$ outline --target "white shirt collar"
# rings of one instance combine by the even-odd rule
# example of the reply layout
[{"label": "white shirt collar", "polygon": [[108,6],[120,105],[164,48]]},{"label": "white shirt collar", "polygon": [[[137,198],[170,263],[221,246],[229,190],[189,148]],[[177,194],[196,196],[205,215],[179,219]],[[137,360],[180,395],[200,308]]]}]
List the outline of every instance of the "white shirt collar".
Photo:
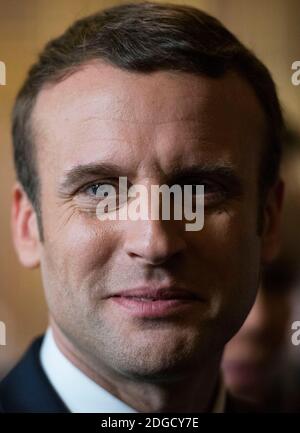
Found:
[{"label": "white shirt collar", "polygon": [[[114,396],[92,380],[79,369],[72,364],[59,349],[54,340],[51,328],[49,328],[46,333],[42,343],[40,354],[41,365],[54,389],[68,408],[73,413],[137,413],[137,411]],[[222,377],[218,394],[213,407],[212,413],[224,413],[226,391]]]},{"label": "white shirt collar", "polygon": [[47,331],[42,344],[40,355],[41,364],[50,382],[60,397],[68,408],[73,413],[136,413],[137,411],[130,407],[97,384],[86,375],[82,371],[76,367],[64,356],[55,343],[50,327]]}]

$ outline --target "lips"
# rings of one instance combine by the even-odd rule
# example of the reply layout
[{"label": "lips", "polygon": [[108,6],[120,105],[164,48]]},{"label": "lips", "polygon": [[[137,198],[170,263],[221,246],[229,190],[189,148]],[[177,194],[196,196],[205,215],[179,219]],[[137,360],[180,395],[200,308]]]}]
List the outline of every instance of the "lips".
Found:
[{"label": "lips", "polygon": [[231,381],[237,382],[246,386],[248,386],[260,383],[263,381],[266,376],[268,370],[262,365],[254,362],[240,362],[228,361],[223,363],[223,368],[228,377],[230,377]]},{"label": "lips", "polygon": [[157,288],[153,288],[146,286],[147,287],[142,287],[134,289],[124,290],[117,293],[111,296],[119,297],[134,298],[138,299],[151,300],[157,300],[180,299],[199,299],[199,296],[192,292],[185,289],[174,287]]},{"label": "lips", "polygon": [[177,287],[163,287],[155,288],[147,286],[133,289],[124,290],[110,296],[109,298],[117,305],[131,314],[138,317],[160,317],[172,314],[177,311],[188,308],[195,304],[195,301],[199,301],[200,297],[191,291]]}]

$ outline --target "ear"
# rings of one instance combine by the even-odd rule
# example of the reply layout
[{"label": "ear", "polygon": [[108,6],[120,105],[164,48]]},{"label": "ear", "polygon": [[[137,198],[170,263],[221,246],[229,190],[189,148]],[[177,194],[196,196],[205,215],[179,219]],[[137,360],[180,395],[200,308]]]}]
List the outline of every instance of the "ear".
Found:
[{"label": "ear", "polygon": [[38,267],[40,263],[40,243],[36,212],[34,210],[32,205],[20,183],[17,181],[13,188],[11,223],[12,233],[14,245],[20,261],[23,266],[30,268]]},{"label": "ear", "polygon": [[282,207],[284,195],[284,183],[280,178],[275,185],[270,189],[267,196],[265,205],[264,210],[264,226],[262,236],[262,263],[266,264],[272,261],[278,255],[280,247],[281,229],[281,219]]}]

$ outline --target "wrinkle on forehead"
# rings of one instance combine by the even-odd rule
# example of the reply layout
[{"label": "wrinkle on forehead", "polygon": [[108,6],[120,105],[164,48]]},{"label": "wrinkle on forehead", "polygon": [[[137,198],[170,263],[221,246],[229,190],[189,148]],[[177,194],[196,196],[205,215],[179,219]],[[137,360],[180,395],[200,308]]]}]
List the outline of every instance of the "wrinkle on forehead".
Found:
[{"label": "wrinkle on forehead", "polygon": [[[234,72],[230,72],[218,79],[193,75],[188,73],[169,71],[158,71],[148,74],[125,71],[99,61],[86,65],[70,76],[56,84],[47,86],[39,93],[37,102],[39,117],[47,116],[50,107],[58,114],[63,114],[66,121],[71,114],[79,110],[81,113],[92,112],[96,109],[101,109],[101,117],[106,120],[108,111],[110,119],[140,122],[152,122],[150,118],[142,119],[145,98],[147,102],[147,107],[151,106],[155,114],[159,113],[160,117],[155,119],[156,123],[185,120],[195,116],[195,110],[198,100],[202,108],[206,101],[211,102],[213,89],[215,105],[223,104],[231,100],[242,108],[247,108],[248,112],[257,111],[259,104],[250,86]],[[171,110],[168,104],[170,96],[178,102]],[[246,93],[247,101],[240,97],[241,92]],[[142,85],[146,77],[147,83],[146,87]]]},{"label": "wrinkle on forehead", "polygon": [[133,152],[138,140],[153,142],[163,134],[167,141],[180,140],[193,141],[196,137],[206,148],[210,140],[216,139],[220,142],[239,136],[240,141],[261,137],[265,122],[264,114],[256,97],[250,86],[234,72],[228,73],[223,77],[216,79],[179,72],[160,71],[149,74],[128,72],[104,63],[99,62],[87,65],[59,83],[45,87],[38,96],[33,115],[34,130],[38,141],[55,146],[74,141],[79,142],[84,140],[86,144],[95,141],[107,140],[106,144],[125,137],[129,143],[132,136],[134,145],[129,151]]}]

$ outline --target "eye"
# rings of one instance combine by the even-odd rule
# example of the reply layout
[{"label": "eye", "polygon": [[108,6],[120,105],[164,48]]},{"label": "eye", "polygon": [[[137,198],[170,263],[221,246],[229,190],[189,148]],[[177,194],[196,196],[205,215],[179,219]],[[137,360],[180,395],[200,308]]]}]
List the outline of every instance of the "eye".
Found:
[{"label": "eye", "polygon": [[87,194],[99,199],[104,198],[111,196],[115,196],[117,194],[117,190],[116,189],[113,185],[105,183],[96,183],[85,188],[84,192]]},{"label": "eye", "polygon": [[[192,188],[187,191],[188,195],[190,195],[193,201],[201,199],[203,196],[205,208],[208,208],[220,205],[222,203],[228,198],[228,191],[225,185],[218,181],[211,179],[196,179],[196,181],[189,181],[185,182],[185,185],[190,185]],[[200,188],[201,185],[204,188]]]},{"label": "eye", "polygon": [[204,187],[204,195],[211,194],[220,193],[223,191],[225,191],[224,187],[220,184],[216,182],[207,180],[204,181],[185,183],[186,186],[190,186],[193,188],[189,191],[191,191],[193,195],[197,195],[201,193],[202,193],[202,188],[198,188],[202,186]]},{"label": "eye", "polygon": [[90,203],[94,206],[105,200],[105,202],[109,205],[111,209],[115,207],[120,207],[128,201],[128,193],[126,185],[128,189],[128,184],[124,185],[116,180],[112,180],[110,184],[108,181],[98,182],[89,185],[82,188],[79,194],[78,199],[83,203]]},{"label": "eye", "polygon": [[204,194],[220,193],[220,192],[224,191],[224,188],[219,184],[215,182],[211,181],[205,181],[201,183],[204,187]]}]

